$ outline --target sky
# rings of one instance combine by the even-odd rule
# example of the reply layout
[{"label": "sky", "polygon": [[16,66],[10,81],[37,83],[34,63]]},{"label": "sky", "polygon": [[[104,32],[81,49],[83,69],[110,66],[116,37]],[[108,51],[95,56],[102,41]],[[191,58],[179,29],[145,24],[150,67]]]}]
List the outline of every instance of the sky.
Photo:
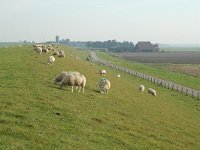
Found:
[{"label": "sky", "polygon": [[0,42],[25,40],[39,42],[54,41],[56,35],[59,35],[60,39],[69,39],[72,41],[101,41],[114,39],[118,41],[130,41],[134,43],[141,41],[151,41],[152,43],[171,44],[200,44],[200,0],[0,0]]}]

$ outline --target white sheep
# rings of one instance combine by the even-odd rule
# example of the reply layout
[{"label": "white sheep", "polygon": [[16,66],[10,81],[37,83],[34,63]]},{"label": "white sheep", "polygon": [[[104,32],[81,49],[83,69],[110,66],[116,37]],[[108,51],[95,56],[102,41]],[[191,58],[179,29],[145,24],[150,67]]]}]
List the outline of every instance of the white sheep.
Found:
[{"label": "white sheep", "polygon": [[139,87],[139,91],[141,91],[143,93],[145,89],[144,85],[140,85]]},{"label": "white sheep", "polygon": [[154,89],[150,88],[148,89],[148,93],[154,96],[156,96],[156,91]]},{"label": "white sheep", "polygon": [[101,75],[105,75],[106,74],[106,70],[100,70],[99,73]]},{"label": "white sheep", "polygon": [[47,46],[46,45],[42,45],[42,48],[46,48]]},{"label": "white sheep", "polygon": [[42,48],[40,47],[36,47],[35,49],[40,55],[42,52]]},{"label": "white sheep", "polygon": [[99,83],[100,93],[104,93],[108,95],[108,91],[110,88],[111,84],[109,80],[105,78],[101,78],[99,81]]},{"label": "white sheep", "polygon": [[59,56],[59,53],[56,51],[54,51],[53,55],[55,55]]},{"label": "white sheep", "polygon": [[47,64],[51,64],[55,61],[55,57],[53,56],[49,56],[47,62]]},{"label": "white sheep", "polygon": [[54,84],[57,84],[63,80],[68,74],[68,72],[64,71],[63,71],[57,75],[56,76],[53,81],[54,81]]},{"label": "white sheep", "polygon": [[81,74],[76,73],[74,74],[75,78],[75,86],[78,87],[78,92],[82,91],[81,90],[81,87],[84,94],[84,89],[86,85],[86,77],[85,76]]},{"label": "white sheep", "polygon": [[120,78],[120,74],[119,75],[118,73],[117,78]]},{"label": "white sheep", "polygon": [[58,52],[61,54],[65,54],[65,52],[61,50],[61,51]]},{"label": "white sheep", "polygon": [[42,47],[42,45],[40,44],[33,44],[33,47]]},{"label": "white sheep", "polygon": [[42,52],[48,53],[50,51],[46,48],[42,48]]},{"label": "white sheep", "polygon": [[86,84],[86,80],[85,76],[77,72],[68,72],[68,73],[63,79],[60,83],[60,88],[62,88],[64,86],[70,86],[72,87],[72,91],[73,93],[73,88],[74,86],[78,87],[78,91],[79,93],[82,87],[83,92],[84,94],[84,89]]},{"label": "white sheep", "polygon": [[59,53],[58,57],[65,57],[65,54],[63,53]]}]

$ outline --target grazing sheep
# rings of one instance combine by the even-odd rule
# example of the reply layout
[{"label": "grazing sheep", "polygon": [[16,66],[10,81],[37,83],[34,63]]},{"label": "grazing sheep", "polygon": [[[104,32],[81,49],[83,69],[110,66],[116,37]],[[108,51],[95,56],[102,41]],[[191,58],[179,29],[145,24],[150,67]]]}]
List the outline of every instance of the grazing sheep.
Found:
[{"label": "grazing sheep", "polygon": [[61,53],[59,53],[58,57],[65,57],[65,54]]},{"label": "grazing sheep", "polygon": [[42,45],[40,44],[33,44],[33,47],[42,47]]},{"label": "grazing sheep", "polygon": [[42,48],[46,48],[46,45],[42,45]]},{"label": "grazing sheep", "polygon": [[42,52],[48,53],[50,51],[46,48],[42,48]]},{"label": "grazing sheep", "polygon": [[56,51],[54,51],[53,55],[55,55],[59,56],[59,53]]},{"label": "grazing sheep", "polygon": [[51,64],[55,61],[55,57],[53,56],[49,56],[47,62],[47,64]]},{"label": "grazing sheep", "polygon": [[75,79],[75,86],[78,87],[78,92],[80,92],[81,90],[82,87],[82,92],[84,93],[84,89],[86,84],[86,77],[84,75],[76,73],[74,73]]},{"label": "grazing sheep", "polygon": [[74,86],[78,87],[78,91],[79,93],[82,87],[83,92],[84,94],[84,89],[86,84],[86,80],[85,76],[77,72],[68,72],[68,73],[63,79],[60,83],[60,88],[62,88],[64,86],[70,86],[72,87],[72,91],[73,93],[73,88]]},{"label": "grazing sheep", "polygon": [[68,72],[64,71],[59,74],[57,75],[56,76],[53,81],[54,81],[54,84],[57,84],[63,80],[68,74]]},{"label": "grazing sheep", "polygon": [[99,81],[99,83],[100,93],[104,93],[108,95],[108,91],[110,88],[111,84],[109,80],[105,78],[101,78]]},{"label": "grazing sheep", "polygon": [[105,75],[106,74],[106,70],[100,70],[99,73],[101,75]]},{"label": "grazing sheep", "polygon": [[65,54],[65,52],[63,51],[59,51],[60,54]]},{"label": "grazing sheep", "polygon": [[141,91],[143,93],[145,89],[144,85],[140,85],[139,87],[139,91]]},{"label": "grazing sheep", "polygon": [[40,55],[42,52],[42,48],[40,47],[36,47],[35,49]]},{"label": "grazing sheep", "polygon": [[118,73],[117,78],[120,78],[120,74],[119,75]]},{"label": "grazing sheep", "polygon": [[156,96],[156,91],[153,89],[149,88],[148,91],[148,93],[154,96]]}]

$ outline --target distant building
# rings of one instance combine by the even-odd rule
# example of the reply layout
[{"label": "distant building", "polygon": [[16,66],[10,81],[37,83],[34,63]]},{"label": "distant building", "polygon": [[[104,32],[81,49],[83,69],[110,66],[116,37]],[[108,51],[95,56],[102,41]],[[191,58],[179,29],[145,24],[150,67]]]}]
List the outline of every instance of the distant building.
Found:
[{"label": "distant building", "polygon": [[59,36],[57,34],[56,39],[56,43],[59,43]]},{"label": "distant building", "polygon": [[153,44],[149,41],[139,41],[135,46],[135,47],[136,52],[159,52],[159,48],[158,44]]}]

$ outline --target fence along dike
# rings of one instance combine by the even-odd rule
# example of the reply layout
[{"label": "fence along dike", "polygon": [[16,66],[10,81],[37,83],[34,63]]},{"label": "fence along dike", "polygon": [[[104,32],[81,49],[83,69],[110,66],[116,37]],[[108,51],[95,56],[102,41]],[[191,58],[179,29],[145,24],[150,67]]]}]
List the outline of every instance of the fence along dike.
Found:
[{"label": "fence along dike", "polygon": [[88,58],[91,62],[96,63],[100,65],[104,65],[111,68],[121,71],[125,72],[136,77],[143,78],[143,79],[158,85],[164,88],[166,88],[175,91],[182,93],[180,94],[185,94],[186,96],[190,96],[199,100],[200,100],[200,91],[198,90],[193,89],[182,85],[170,82],[169,81],[158,78],[144,74],[145,73],[136,72],[138,71],[133,70],[123,67],[116,65],[101,59],[97,57],[95,52],[91,52]]}]

